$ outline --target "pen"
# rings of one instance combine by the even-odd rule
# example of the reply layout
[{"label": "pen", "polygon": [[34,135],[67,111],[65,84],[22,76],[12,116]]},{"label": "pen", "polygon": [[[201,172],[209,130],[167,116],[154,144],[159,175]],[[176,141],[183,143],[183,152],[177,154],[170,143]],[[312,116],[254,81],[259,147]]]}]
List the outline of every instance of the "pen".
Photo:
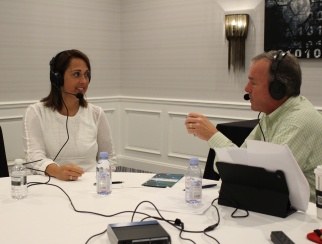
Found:
[{"label": "pen", "polygon": [[[125,183],[123,181],[113,181],[112,184],[118,184]],[[96,184],[97,183],[94,183],[94,187]]]},{"label": "pen", "polygon": [[[216,184],[211,184],[207,185],[203,185],[202,188],[202,189],[209,188],[216,186],[218,185]],[[182,190],[185,191],[185,190],[186,189]]]},{"label": "pen", "polygon": [[210,188],[215,186],[218,184],[211,184],[207,185],[203,185],[202,188],[202,189],[206,188]]},{"label": "pen", "polygon": [[113,181],[112,184],[119,184],[123,183],[123,181]]}]

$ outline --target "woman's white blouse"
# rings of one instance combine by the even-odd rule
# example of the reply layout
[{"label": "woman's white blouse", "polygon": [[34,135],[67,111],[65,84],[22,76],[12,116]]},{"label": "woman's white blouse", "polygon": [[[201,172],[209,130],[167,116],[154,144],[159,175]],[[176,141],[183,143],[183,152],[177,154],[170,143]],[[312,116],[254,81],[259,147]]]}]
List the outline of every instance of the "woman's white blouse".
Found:
[{"label": "woman's white blouse", "polygon": [[42,160],[29,166],[40,171],[44,171],[49,164],[55,163],[59,165],[64,165],[72,163],[77,165],[85,171],[94,171],[100,151],[107,151],[109,156],[109,160],[114,171],[116,167],[116,158],[109,124],[106,116],[102,108],[88,103],[87,108],[80,107],[76,115],[71,117],[61,115],[58,111],[54,111],[50,108],[44,106],[43,102],[38,102],[28,107],[25,113],[23,121],[23,144],[27,162]]}]

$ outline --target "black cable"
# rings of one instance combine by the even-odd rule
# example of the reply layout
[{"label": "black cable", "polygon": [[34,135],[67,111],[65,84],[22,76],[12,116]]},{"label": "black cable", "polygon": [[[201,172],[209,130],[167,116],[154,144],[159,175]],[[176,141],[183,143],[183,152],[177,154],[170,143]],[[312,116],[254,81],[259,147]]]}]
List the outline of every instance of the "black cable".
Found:
[{"label": "black cable", "polygon": [[206,233],[213,230],[220,224],[220,216],[218,208],[214,205],[214,202],[219,199],[217,198],[212,201],[211,206],[213,206],[215,208],[217,215],[217,223],[216,223],[213,225],[209,226],[205,229],[204,230],[204,234],[208,237],[214,240],[219,244],[221,243],[215,238],[216,237],[211,236],[208,234]]},{"label": "black cable", "polygon": [[[230,200],[226,199],[220,198],[222,200],[227,201],[231,203],[236,207],[232,214],[231,215],[232,218],[245,218],[249,216],[249,214],[248,210],[239,208],[239,206],[234,202]],[[217,242],[219,244],[221,243],[217,240],[217,239],[212,236],[208,235],[209,234],[205,233],[214,230],[220,223],[220,216],[218,208],[214,205],[214,202],[217,200],[219,200],[219,198],[217,198],[213,200],[211,204],[216,209],[218,220],[214,225],[209,226],[204,230],[204,234],[210,238],[211,238]],[[234,214],[239,210],[242,210],[246,212],[246,213],[247,214],[243,215],[238,216]]]},{"label": "black cable", "polygon": [[[51,180],[50,179],[51,176],[46,173],[46,172],[40,170],[36,170],[39,171],[44,172],[49,178],[47,182],[28,182],[28,187],[34,186],[37,185],[47,185],[56,187],[60,189],[67,197],[74,211],[80,213],[85,213],[92,214],[104,217],[112,217],[120,214],[127,213],[132,213],[131,223],[132,221],[133,223],[134,216],[136,213],[147,216],[140,221],[142,221],[148,218],[152,218],[157,220],[164,221],[173,226],[179,230],[180,230],[179,236],[181,239],[191,241],[192,243],[196,243],[192,240],[187,238],[184,238],[182,235],[183,232],[190,233],[203,233],[210,238],[214,240],[219,244],[220,244],[218,240],[211,236],[206,233],[213,230],[219,225],[220,221],[220,217],[218,209],[214,204],[214,202],[219,199],[218,198],[214,199],[211,204],[211,206],[215,207],[217,214],[218,220],[216,224],[209,226],[202,231],[193,231],[185,230],[184,227],[184,223],[180,221],[182,220],[177,219],[174,221],[165,219],[157,208],[152,202],[148,201],[143,201],[139,203],[136,207],[134,211],[122,211],[114,214],[108,215],[98,213],[89,211],[78,210],[74,205],[70,197],[60,186],[53,184],[47,183]],[[148,214],[140,212],[137,212],[138,207],[144,203],[150,203],[155,209],[159,215],[161,217],[152,216]],[[87,243],[93,238],[106,232],[106,230],[102,232],[101,232],[90,237],[86,242]],[[32,163],[34,162],[30,162],[28,163]],[[181,228],[177,227],[180,226]]]},{"label": "black cable", "polygon": [[[142,204],[144,203],[148,203],[151,204],[158,213],[160,217],[151,216],[146,214],[148,217],[145,218],[141,220],[141,221],[148,218],[153,218],[155,219],[164,221],[171,225],[175,227],[179,230],[181,230],[178,226],[180,225],[177,223],[171,223],[176,221],[174,221],[165,219],[160,213],[156,206],[151,202],[149,201],[143,201],[139,203],[133,212],[133,216],[132,217],[131,222],[133,222],[133,217],[136,212],[137,208]],[[203,231],[194,231],[184,230],[184,232],[191,233],[203,233]]]},{"label": "black cable", "polygon": [[165,219],[161,214],[157,208],[152,202],[148,201],[143,201],[139,203],[134,210],[132,215],[131,222],[133,222],[134,216],[136,212],[136,211],[141,204],[146,203],[150,203],[152,206],[153,204],[153,206],[161,218],[162,219],[166,220]]},{"label": "black cable", "polygon": [[30,162],[26,162],[22,164],[24,165],[29,164],[41,161],[41,159],[33,161]]},{"label": "black cable", "polygon": [[[140,221],[143,221],[144,219],[151,218],[164,221],[173,226],[177,228],[178,228],[177,226],[178,224],[174,221],[165,219],[161,214],[157,208],[152,202],[148,201],[143,201],[138,204],[133,212],[132,219],[131,217],[131,222],[133,222],[133,219],[136,212],[139,206],[144,203],[150,203],[154,208],[156,210],[160,217],[157,217],[149,215]],[[201,232],[196,232],[199,233]]]},{"label": "black cable", "polygon": [[[218,198],[214,199],[212,203],[211,202],[211,206],[215,207],[217,213],[218,219],[217,223],[208,227],[202,231],[192,231],[186,230],[185,231],[183,222],[180,221],[182,220],[177,219],[174,221],[165,219],[157,208],[152,202],[148,201],[143,201],[139,203],[136,207],[134,211],[127,210],[108,215],[89,211],[85,211],[76,209],[76,208],[70,197],[60,186],[53,184],[48,183],[48,181],[46,182],[30,182],[28,183],[28,187],[34,186],[37,185],[46,185],[53,186],[61,190],[67,197],[74,211],[78,213],[94,214],[103,217],[113,217],[121,214],[128,213],[132,213],[131,223],[132,222],[133,222],[134,215],[137,213],[145,216],[147,216],[140,221],[142,221],[148,218],[152,218],[157,220],[164,221],[178,229],[180,232],[179,236],[181,239],[191,241],[192,243],[196,243],[192,240],[187,238],[182,237],[182,233],[184,232],[189,233],[203,233],[210,238],[214,240],[219,244],[220,244],[218,240],[211,236],[206,233],[213,230],[219,225],[220,221],[220,217],[219,212],[217,207],[213,204]],[[144,203],[150,203],[155,209],[159,215],[161,217],[152,216],[148,214],[141,212],[137,212],[138,207]],[[106,230],[102,232],[101,232],[90,237],[86,242],[87,243],[93,238],[100,235],[105,234]],[[50,176],[48,175],[48,176],[50,180]]]},{"label": "black cable", "polygon": [[[178,224],[181,227],[180,230],[179,236],[181,239],[189,241],[195,244],[196,244],[193,240],[186,238],[182,237],[182,233],[184,230],[184,226],[183,222],[180,221],[182,220],[176,219],[173,224],[172,222],[174,221],[170,221],[166,219],[162,216],[160,212],[157,208],[152,202],[148,201],[143,201],[139,203],[133,212],[132,219],[131,217],[131,222],[133,222],[134,214],[135,216],[136,211],[141,204],[146,203],[150,203],[155,209],[161,218],[161,219],[157,217],[149,216],[152,218],[164,221],[173,226],[177,228]],[[146,219],[145,217],[144,219]]]},{"label": "black cable", "polygon": [[[45,172],[45,171],[32,168],[28,167],[25,168],[28,169],[35,171],[41,172],[48,176],[49,178],[47,182],[45,183],[48,183],[50,181],[51,177],[50,175]],[[32,162],[26,162],[22,164],[25,165],[41,161],[43,159],[38,159],[40,160],[30,161]],[[31,183],[33,182],[30,182],[27,184]]]},{"label": "black cable", "polygon": [[67,116],[66,119],[66,127],[67,139],[56,155],[53,160],[54,162],[58,156],[69,140],[69,136],[68,125],[69,112],[67,107],[65,103],[63,98],[62,97],[62,101],[66,109]]},{"label": "black cable", "polygon": [[[30,182],[28,183],[28,187],[34,186],[37,185],[47,185],[56,187],[62,191],[67,197],[72,207],[75,212],[80,213],[92,214],[97,215],[103,217],[113,217],[121,214],[128,213],[133,213],[133,211],[127,210],[115,213],[116,214],[107,215],[99,213],[89,211],[85,211],[76,209],[76,208],[70,197],[60,186],[53,184],[48,183],[48,181],[46,182]],[[100,235],[105,233],[106,231],[106,230],[102,232],[101,232],[90,237],[86,242],[87,243],[93,238]],[[150,218],[156,218],[142,212],[134,212],[138,214],[144,215]]]},{"label": "black cable", "polygon": [[[93,212],[89,211],[85,211],[76,209],[76,208],[70,197],[60,186],[53,184],[49,183],[35,182],[30,182],[30,184],[28,187],[34,186],[37,185],[47,185],[56,187],[60,189],[67,197],[70,202],[71,205],[74,211],[78,213],[83,213],[92,214],[104,217],[111,217],[116,216],[120,214],[127,213],[133,213],[133,211],[131,211],[127,210],[123,211],[113,214],[109,215]],[[140,212],[136,212],[139,214],[146,215],[144,216],[149,216],[148,214]]]},{"label": "black cable", "polygon": [[[46,184],[50,182],[51,178],[51,176],[47,173],[45,171],[31,168],[27,167],[25,168],[30,169],[36,171],[42,172],[47,176],[49,177],[47,181],[43,183],[40,184]],[[38,184],[41,182],[28,182],[27,185],[27,187],[32,186],[34,184]]]},{"label": "black cable", "polygon": [[[115,213],[116,214],[107,215],[99,213],[89,211],[85,211],[76,209],[76,208],[70,197],[60,186],[53,184],[48,183],[48,181],[43,183],[41,182],[30,182],[28,186],[29,187],[37,185],[47,185],[56,187],[60,189],[67,197],[72,207],[75,212],[80,213],[92,214],[97,215],[103,217],[113,217],[121,214],[128,213],[133,213],[133,211],[128,210]],[[87,243],[93,238],[100,235],[104,234],[107,230],[103,231],[90,237],[86,242]],[[151,216],[145,213],[139,212],[135,212],[146,216],[151,217]]]},{"label": "black cable", "polygon": [[215,209],[217,214],[217,223],[215,223],[214,225],[208,226],[205,230],[204,228],[204,233],[214,230],[220,223],[220,216],[218,208],[214,205],[214,202],[219,199],[217,198],[213,200],[211,204],[211,207],[212,205]]},{"label": "black cable", "polygon": [[[66,111],[67,115],[65,124],[67,136],[67,139],[58,152],[54,158],[53,161],[55,161],[58,156],[69,140],[69,135],[68,124],[69,112],[67,106],[64,101],[64,99],[62,99],[62,101],[66,109]],[[45,183],[43,184],[49,183],[51,179],[51,176],[47,173],[45,171],[34,169],[35,168],[25,167],[28,169],[36,171],[42,172],[49,177],[48,181]],[[41,161],[42,159],[38,160],[37,160],[29,162],[23,163],[23,165],[29,164]],[[36,183],[35,181],[34,183]]]},{"label": "black cable", "polygon": [[213,225],[209,226],[205,229],[201,231],[195,231],[185,230],[183,227],[184,225],[179,218],[174,221],[165,219],[160,213],[156,206],[153,203],[149,201],[143,201],[138,204],[136,208],[133,212],[133,216],[132,217],[131,222],[133,222],[133,218],[136,211],[139,206],[144,203],[150,203],[155,209],[158,213],[160,217],[150,216],[146,217],[140,220],[142,221],[148,218],[153,218],[162,221],[164,221],[181,231],[180,232],[179,237],[184,240],[188,240],[194,243],[193,240],[192,240],[185,238],[182,237],[182,232],[191,233],[202,233],[214,240],[219,244],[221,243],[215,238],[205,233],[213,230],[219,225],[220,221],[220,216],[218,208],[213,204],[218,198],[217,198],[212,201],[211,206],[215,207],[218,219],[217,223],[216,223]]},{"label": "black cable", "polygon": [[107,232],[107,229],[105,229],[105,230],[101,232],[90,237],[85,243],[85,244],[89,243],[89,241],[93,238],[97,236],[102,235],[106,232]]},{"label": "black cable", "polygon": [[[233,205],[226,205],[229,206],[236,208],[235,209],[231,215],[232,218],[245,218],[249,216],[249,213],[247,209],[240,208],[240,206],[236,203],[233,201],[229,199],[227,199],[220,197],[220,198],[221,201],[225,201],[230,203]],[[235,214],[238,210],[242,210],[246,212],[246,214],[244,215],[235,215]],[[219,198],[215,199],[214,201],[218,199],[219,201]]]},{"label": "black cable", "polygon": [[[37,185],[44,185],[53,186],[61,190],[67,197],[74,211],[78,213],[94,214],[103,217],[113,217],[121,214],[128,213],[132,213],[131,223],[133,220],[135,214],[140,214],[145,216],[147,216],[140,221],[142,221],[148,218],[152,218],[157,220],[164,221],[173,226],[179,230],[180,230],[179,237],[184,240],[191,241],[189,242],[196,243],[192,240],[187,238],[182,237],[182,233],[184,232],[189,233],[202,233],[214,240],[219,244],[220,244],[218,240],[211,236],[206,233],[213,230],[219,225],[220,221],[220,217],[219,212],[217,207],[213,204],[218,198],[213,200],[211,204],[211,206],[215,207],[217,213],[218,219],[217,223],[208,227],[202,231],[193,231],[185,230],[184,227],[184,223],[180,221],[182,220],[177,219],[174,221],[165,219],[157,208],[152,202],[148,201],[143,201],[139,203],[136,207],[134,211],[127,210],[108,215],[89,211],[77,210],[69,195],[60,186],[53,184],[47,182],[49,181],[45,182],[28,182],[28,187],[29,187]],[[137,212],[138,207],[144,203],[150,203],[155,209],[159,215],[161,217],[152,216],[148,214],[141,212]],[[86,242],[87,243],[93,238],[100,235],[104,234],[106,231],[105,229],[104,231],[94,235],[89,238]],[[50,179],[50,175],[47,175],[49,178]]]},{"label": "black cable", "polygon": [[261,131],[264,141],[266,141],[266,139],[261,126],[260,122],[260,118],[259,117],[261,113],[262,112],[259,112],[258,117],[258,121],[259,127]]},{"label": "black cable", "polygon": [[185,239],[182,235],[183,230],[184,232],[184,224],[182,221],[180,225],[181,229],[179,235],[179,237],[183,240],[189,241],[195,244],[196,244],[193,240],[186,238]]},{"label": "black cable", "polygon": [[208,237],[212,239],[218,243],[219,244],[221,243],[214,237],[206,233],[206,231],[204,231],[204,234]]},{"label": "black cable", "polygon": [[[244,209],[236,208],[231,215],[232,218],[245,218],[249,216],[249,214],[248,210]],[[234,214],[237,213],[238,210],[243,210],[247,213],[244,215],[238,215],[240,216]]]}]

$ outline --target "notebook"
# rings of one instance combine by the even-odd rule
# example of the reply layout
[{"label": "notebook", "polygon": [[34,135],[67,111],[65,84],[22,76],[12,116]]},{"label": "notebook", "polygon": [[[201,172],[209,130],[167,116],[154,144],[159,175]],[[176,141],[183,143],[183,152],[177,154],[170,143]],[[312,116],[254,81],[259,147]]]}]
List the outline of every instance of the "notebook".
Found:
[{"label": "notebook", "polygon": [[143,186],[156,187],[166,188],[167,187],[171,187],[181,179],[184,175],[185,174],[181,174],[163,173],[158,173],[142,184]]}]

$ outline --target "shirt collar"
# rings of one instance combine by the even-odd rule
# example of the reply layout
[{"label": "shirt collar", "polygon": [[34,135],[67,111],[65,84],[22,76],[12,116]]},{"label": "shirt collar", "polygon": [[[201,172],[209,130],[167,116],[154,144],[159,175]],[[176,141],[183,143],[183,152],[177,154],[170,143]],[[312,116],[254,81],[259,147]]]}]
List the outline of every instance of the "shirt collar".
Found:
[{"label": "shirt collar", "polygon": [[266,117],[271,120],[274,120],[278,118],[288,110],[292,108],[297,102],[300,98],[300,96],[295,96],[297,97],[290,97],[280,106],[274,111],[268,115],[265,114],[265,118]]}]

